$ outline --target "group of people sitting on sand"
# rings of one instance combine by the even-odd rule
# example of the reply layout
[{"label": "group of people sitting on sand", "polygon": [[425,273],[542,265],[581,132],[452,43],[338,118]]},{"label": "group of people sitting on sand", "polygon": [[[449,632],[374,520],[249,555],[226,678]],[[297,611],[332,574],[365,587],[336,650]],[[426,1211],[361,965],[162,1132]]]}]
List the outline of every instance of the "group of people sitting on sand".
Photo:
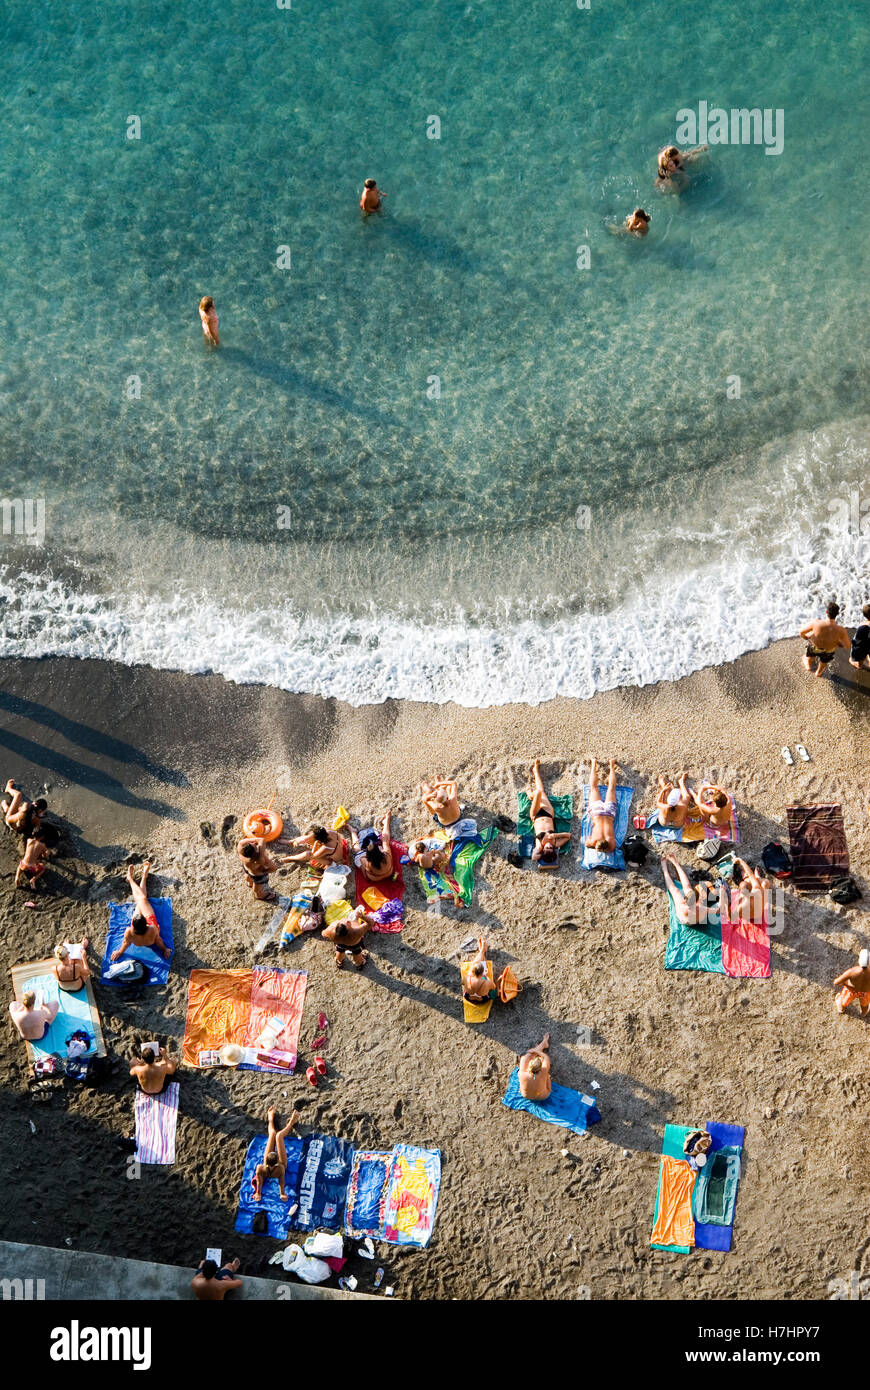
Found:
[{"label": "group of people sitting on sand", "polygon": [[696,792],[688,786],[688,774],[684,772],[676,781],[665,775],[659,777],[659,790],[656,805],[659,822],[664,826],[683,828],[692,809],[697,811],[704,825],[716,829],[725,829],[729,826],[732,812],[731,799],[726,790],[705,780]]},{"label": "group of people sitting on sand", "polygon": [[23,844],[23,854],[16,869],[15,888],[20,887],[23,882],[32,888],[45,872],[50,851],[48,841],[49,837],[43,824],[47,809],[47,801],[42,797],[28,801],[13,779],[8,779],[5,789],[5,797],[0,805],[7,827],[20,837]]}]

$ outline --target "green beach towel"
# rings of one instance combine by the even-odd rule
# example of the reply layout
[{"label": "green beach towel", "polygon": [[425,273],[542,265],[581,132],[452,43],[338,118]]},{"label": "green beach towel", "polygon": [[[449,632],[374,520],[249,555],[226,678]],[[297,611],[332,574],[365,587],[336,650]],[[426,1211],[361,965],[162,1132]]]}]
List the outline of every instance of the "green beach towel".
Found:
[{"label": "green beach towel", "polygon": [[665,951],[665,968],[669,970],[692,970],[724,974],[726,973],[722,955],[722,937],[721,924],[710,922],[707,926],[698,928],[685,925],[678,920],[672,897],[668,894],[670,932]]},{"label": "green beach towel", "polygon": [[[530,858],[534,847],[534,832],[530,816],[531,799],[527,792],[521,791],[518,795],[518,810],[517,827],[518,851],[523,858]],[[573,794],[568,793],[550,797],[554,815],[555,833],[570,833],[573,819]],[[570,849],[570,844],[565,844],[560,849],[560,854],[566,854]]]}]

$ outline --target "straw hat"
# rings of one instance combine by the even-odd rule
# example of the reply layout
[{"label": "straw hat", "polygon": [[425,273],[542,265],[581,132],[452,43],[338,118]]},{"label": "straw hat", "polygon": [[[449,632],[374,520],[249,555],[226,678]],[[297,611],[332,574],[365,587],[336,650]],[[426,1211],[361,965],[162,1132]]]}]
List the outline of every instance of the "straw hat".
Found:
[{"label": "straw hat", "polygon": [[221,1048],[220,1053],[221,1059],[224,1065],[231,1066],[236,1066],[240,1064],[244,1057],[244,1050],[240,1045],[232,1043],[227,1043]]}]

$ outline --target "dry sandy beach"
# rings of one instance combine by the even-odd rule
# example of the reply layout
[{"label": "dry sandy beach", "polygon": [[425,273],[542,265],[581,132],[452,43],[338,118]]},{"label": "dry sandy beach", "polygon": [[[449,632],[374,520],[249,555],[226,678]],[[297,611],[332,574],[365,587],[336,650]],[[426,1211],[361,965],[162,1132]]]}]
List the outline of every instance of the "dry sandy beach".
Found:
[{"label": "dry sandy beach", "polygon": [[[75,855],[55,861],[31,910],[14,890],[15,844],[3,837],[0,901],[6,967],[47,955],[57,941],[87,932],[101,953],[110,898],[119,897],[128,853],[153,860],[152,892],[172,895],[177,948],[169,987],[130,1004],[97,987],[106,1040],[118,1063],[101,1090],[66,1090],[44,1106],[28,1098],[26,1056],[8,1021],[3,1056],[0,1167],[8,1184],[2,1227],[4,1238],[193,1265],[211,1244],[240,1255],[245,1272],[264,1274],[271,1241],[232,1234],[244,1151],[274,1100],[284,1112],[304,1101],[303,1124],[376,1147],[403,1141],[442,1149],[443,1179],[434,1236],[426,1252],[380,1247],[376,1263],[350,1262],[365,1291],[379,1263],[400,1298],[531,1298],[806,1299],[830,1297],[830,1281],[870,1270],[870,1236],[863,1199],[870,1177],[865,1108],[868,1025],[857,1016],[837,1017],[831,982],[870,941],[869,680],[838,659],[839,679],[813,681],[800,668],[800,643],[788,642],[671,684],[612,691],[589,700],[475,710],[394,702],[359,709],[261,687],[99,662],[6,660],[0,664],[1,770],[35,796],[46,781],[51,812],[68,822]],[[516,797],[537,754],[553,791],[578,790],[589,753],[617,756],[641,808],[650,809],[659,772],[710,775],[736,794],[745,856],[753,861],[769,838],[787,840],[784,809],[789,801],[840,801],[861,901],[849,908],[786,889],[786,931],[773,939],[770,981],[665,972],[666,899],[655,849],[645,868],[610,877],[582,874],[572,853],[556,878],[509,865],[505,835],[480,864],[473,908],[432,913],[410,875],[405,932],[369,939],[373,957],[365,972],[336,971],[328,946],[308,936],[282,955],[284,965],[310,972],[297,1075],[289,1082],[256,1073],[182,1071],[177,1164],[130,1181],[118,1138],[132,1131],[133,1088],[126,1068],[134,1033],[170,1038],[180,1053],[190,969],[244,966],[273,909],[247,895],[232,847],[241,817],[275,791],[292,828],[330,819],[341,802],[363,823],[393,806],[401,838],[425,826],[413,790],[426,774],[454,772],[470,815],[516,817]],[[745,1157],[732,1252],[676,1255],[648,1249],[663,1126],[712,1119],[746,1125]],[[603,1120],[582,1140],[499,1104],[516,1055],[550,1030],[555,1080],[587,1092],[595,1081]],[[497,969],[510,962],[526,989],[478,1030],[463,1025],[455,953],[466,936],[485,929]],[[303,1075],[318,1010],[330,1017],[329,1080],[314,1093]],[[786,767],[779,748],[805,743],[813,762]],[[593,1030],[591,1044],[577,1044],[578,1024]],[[275,885],[284,892],[299,874],[289,870]],[[220,839],[227,815],[238,823]]]}]

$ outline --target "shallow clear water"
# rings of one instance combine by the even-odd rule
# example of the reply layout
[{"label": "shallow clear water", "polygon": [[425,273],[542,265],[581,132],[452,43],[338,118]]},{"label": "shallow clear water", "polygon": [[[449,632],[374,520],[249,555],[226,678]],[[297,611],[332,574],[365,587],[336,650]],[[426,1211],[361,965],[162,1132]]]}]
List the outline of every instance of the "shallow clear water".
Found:
[{"label": "shallow clear water", "polygon": [[[6,496],[46,498],[45,547],[23,547],[0,537],[6,653],[68,652],[203,670],[366,702],[392,695],[480,704],[572,694],[683,673],[786,634],[834,591],[853,620],[870,584],[864,137],[867,127],[868,10],[862,3],[672,6],[592,0],[589,12],[569,3],[294,0],[291,11],[260,1],[149,0],[148,6],[0,7],[0,257],[0,456]],[[784,110],[784,152],[768,157],[761,146],[715,146],[679,198],[654,189],[655,152],[676,137],[676,111],[702,102]],[[205,349],[195,308],[204,292],[217,300],[222,347]],[[356,202],[367,174],[388,190],[385,216],[361,221]],[[638,203],[653,215],[645,242],[606,232]],[[441,140],[426,139],[429,116],[441,117]],[[141,140],[125,138],[131,115],[141,118]],[[290,246],[291,269],[276,267],[279,246]],[[577,269],[577,247],[589,246],[590,268]]]}]

